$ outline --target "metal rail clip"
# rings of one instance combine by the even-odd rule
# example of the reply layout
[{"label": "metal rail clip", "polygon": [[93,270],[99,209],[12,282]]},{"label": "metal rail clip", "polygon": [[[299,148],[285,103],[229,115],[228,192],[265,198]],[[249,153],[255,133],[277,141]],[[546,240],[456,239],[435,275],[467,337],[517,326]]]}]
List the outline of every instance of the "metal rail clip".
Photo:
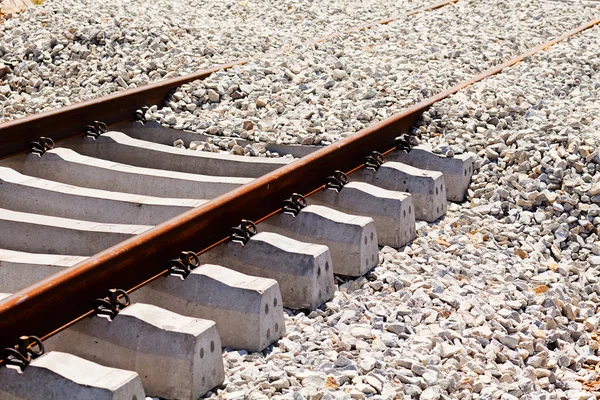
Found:
[{"label": "metal rail clip", "polygon": [[37,154],[40,158],[47,151],[54,148],[55,145],[52,139],[47,137],[41,137],[36,141],[32,141],[30,144],[31,149],[31,153]]},{"label": "metal rail clip", "polygon": [[145,115],[149,108],[148,106],[145,106],[135,111],[134,116],[135,120],[143,123],[147,122]]},{"label": "metal rail clip", "polygon": [[258,232],[256,225],[252,221],[243,219],[237,227],[230,228],[229,232],[232,241],[241,243],[241,244],[245,245],[250,239],[253,236]]},{"label": "metal rail clip", "polygon": [[104,122],[98,121],[94,121],[93,125],[88,125],[85,127],[86,131],[86,136],[89,137],[93,138],[94,140],[104,133],[107,132],[107,126]]},{"label": "metal rail clip", "polygon": [[191,251],[184,251],[180,253],[179,258],[170,260],[168,263],[169,274],[175,276],[180,276],[183,280],[187,278],[192,271],[199,266],[199,259],[196,253]]},{"label": "metal rail clip", "polygon": [[29,365],[32,360],[44,354],[45,350],[43,343],[37,336],[20,336],[17,346],[3,349],[0,354],[1,360],[0,365],[14,365],[19,367],[22,371]]},{"label": "metal rail clip", "polygon": [[412,148],[411,141],[411,135],[410,135],[406,133],[399,136],[398,136],[394,139],[394,143],[397,150],[404,151],[408,154],[410,152]]},{"label": "metal rail clip", "polygon": [[110,289],[107,297],[94,300],[94,306],[95,314],[99,316],[108,316],[111,320],[118,314],[120,310],[130,305],[130,299],[128,295],[124,290],[118,289]]},{"label": "metal rail clip", "polygon": [[307,201],[305,197],[297,193],[293,193],[292,198],[287,199],[282,202],[282,208],[284,213],[292,214],[295,218],[299,214],[301,210],[307,206]]},{"label": "metal rail clip", "polygon": [[366,168],[375,171],[377,171],[381,166],[384,162],[384,158],[382,154],[380,152],[374,151],[369,156],[365,157],[364,162]]},{"label": "metal rail clip", "polygon": [[349,184],[349,179],[347,175],[342,171],[336,170],[333,176],[326,177],[326,188],[335,190],[339,193],[348,182]]}]

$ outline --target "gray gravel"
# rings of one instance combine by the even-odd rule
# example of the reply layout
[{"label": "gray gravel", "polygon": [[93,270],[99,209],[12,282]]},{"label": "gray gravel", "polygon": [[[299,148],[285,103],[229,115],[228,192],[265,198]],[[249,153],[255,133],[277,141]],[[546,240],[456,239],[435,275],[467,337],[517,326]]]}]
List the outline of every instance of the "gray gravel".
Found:
[{"label": "gray gravel", "polygon": [[[237,137],[253,141],[289,144],[328,144],[334,142],[505,60],[523,52],[599,15],[597,8],[539,1],[509,1],[501,2],[487,1],[461,1],[452,6],[414,16],[405,21],[395,22],[328,41],[323,44],[299,47],[284,56],[276,55],[225,71],[216,73],[206,80],[185,85],[175,92],[163,109],[153,108],[146,117],[179,129],[187,129],[207,134]],[[200,143],[191,147],[203,150],[221,151],[223,146]],[[470,21],[472,29],[465,29],[464,21]]]},{"label": "gray gravel", "polygon": [[[593,29],[436,104],[416,128],[440,153],[470,151],[478,153],[477,169],[466,204],[449,206],[447,217],[435,224],[417,223],[418,239],[403,249],[382,248],[379,266],[364,278],[341,283],[333,301],[311,314],[290,313],[286,320],[288,335],[264,353],[225,352],[227,384],[208,397],[231,399],[364,399],[569,399],[593,398],[600,369],[598,326],[600,247],[597,231],[600,220],[600,162],[599,147],[600,29]],[[450,9],[424,14],[405,21],[307,48],[216,75],[209,81],[187,86],[174,94],[169,108],[148,113],[165,123],[209,133],[246,135],[251,140],[325,144],[334,141],[597,15],[597,10],[572,3],[465,1]],[[16,102],[17,86],[27,89],[28,71],[19,69],[18,83],[10,86],[16,69],[29,67],[31,60],[7,71],[0,89],[6,119],[81,98],[78,89],[91,96],[118,89],[119,66],[127,69],[127,57],[134,53],[126,33],[118,37],[115,53],[88,63],[73,58],[73,47],[91,45],[77,36],[91,33],[84,30],[69,41],[69,53],[58,52],[60,71],[70,71],[69,79],[58,72],[37,67],[37,76],[56,87]],[[137,4],[135,10],[119,18],[96,16],[91,18],[157,27],[159,51],[172,66],[191,62],[170,36],[167,19],[149,25]],[[134,78],[163,79],[171,68],[165,65],[129,77],[128,85],[141,84]],[[26,29],[12,25],[10,40],[0,37],[2,46],[21,49]],[[108,81],[83,83],[98,65]],[[69,14],[46,15],[48,27],[53,18],[69,19]],[[466,21],[475,25],[471,30],[458,25]],[[177,18],[187,17],[177,3]],[[73,26],[88,18],[73,19]],[[232,126],[222,123],[234,117]]]},{"label": "gray gravel", "polygon": [[482,213],[489,214],[538,236],[519,245],[517,252],[537,260],[555,259],[559,260],[588,261],[600,266],[600,249],[596,229],[600,222],[600,157],[599,153],[600,103],[597,93],[600,86],[600,57],[598,51],[600,40],[600,29],[596,27],[565,43],[520,64],[508,72],[489,79],[441,102],[424,115],[422,125],[417,129],[442,153],[455,147],[465,148],[478,153],[479,157],[476,167],[481,171],[474,177],[470,192],[470,206]]},{"label": "gray gravel", "polygon": [[135,2],[119,0],[94,1],[90,0],[49,0],[0,24],[0,121],[7,120],[93,98],[156,81],[280,48],[283,44],[297,43],[369,21],[399,15],[429,3],[425,0],[407,0],[400,2],[389,0],[353,0],[319,1],[297,0],[278,2],[263,0],[209,0],[202,3],[170,0]]},{"label": "gray gravel", "polygon": [[288,335],[265,354],[225,353],[228,377],[225,388],[211,397],[262,399],[411,398],[418,399],[595,399],[600,370],[598,333],[600,297],[600,243],[597,232],[600,221],[600,155],[600,97],[600,28],[595,28],[436,104],[418,124],[422,137],[443,153],[461,148],[478,153],[477,169],[466,203],[450,205],[446,218],[434,224],[418,223],[418,239],[403,249],[382,248],[379,265],[366,277],[340,284],[336,297],[322,309],[309,314],[291,314],[287,320]]},{"label": "gray gravel", "polygon": [[0,0],[0,19],[13,17],[13,15],[23,11],[29,7],[33,6],[32,0]]}]

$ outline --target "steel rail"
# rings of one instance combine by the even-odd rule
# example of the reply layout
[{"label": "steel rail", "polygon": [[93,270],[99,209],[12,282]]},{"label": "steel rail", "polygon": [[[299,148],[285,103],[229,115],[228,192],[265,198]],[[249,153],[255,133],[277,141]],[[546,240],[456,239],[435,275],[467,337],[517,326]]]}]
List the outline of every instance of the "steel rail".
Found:
[{"label": "steel rail", "polygon": [[162,104],[172,90],[192,81],[205,79],[216,72],[245,64],[265,57],[290,51],[296,46],[320,43],[347,34],[390,23],[402,17],[409,17],[424,12],[435,10],[460,1],[458,0],[447,0],[410,11],[403,15],[381,20],[372,21],[358,26],[348,28],[336,33],[320,37],[294,45],[284,45],[279,49],[219,65],[190,74],[148,84],[137,88],[129,89],[86,101],[5,122],[0,124],[0,159],[19,153],[29,151],[31,142],[37,140],[42,136],[52,138],[56,143],[71,137],[84,134],[85,127],[95,120],[99,120],[110,125],[132,120],[136,110],[148,105]]},{"label": "steel rail", "polygon": [[362,164],[362,160],[373,151],[387,152],[392,147],[394,138],[412,128],[422,113],[435,103],[473,84],[493,75],[563,40],[600,23],[600,18],[580,26],[552,40],[423,101],[402,112],[362,130],[355,134],[270,173],[198,207],[169,220],[144,233],[127,240],[91,257],[85,261],[41,281],[16,293],[0,302],[0,348],[9,347],[16,343],[20,335],[33,335],[41,337],[78,318],[90,310],[94,299],[105,296],[108,288],[131,288],[163,271],[168,260],[178,257],[179,251],[208,248],[228,235],[228,229],[243,219],[258,220],[280,208],[281,201],[295,193],[308,193],[322,186],[326,178],[335,170],[350,171]]}]

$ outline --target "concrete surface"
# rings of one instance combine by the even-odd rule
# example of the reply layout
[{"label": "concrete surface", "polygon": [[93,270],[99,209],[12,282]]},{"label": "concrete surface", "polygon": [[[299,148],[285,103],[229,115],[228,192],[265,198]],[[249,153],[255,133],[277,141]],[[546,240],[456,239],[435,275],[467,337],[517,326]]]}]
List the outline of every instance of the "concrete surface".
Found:
[{"label": "concrete surface", "polygon": [[22,373],[12,368],[0,367],[0,398],[4,400],[77,400],[87,399],[100,400],[145,400],[145,395],[140,378],[136,372],[114,368],[104,366],[67,353],[53,351],[45,354],[34,360],[30,364]]},{"label": "concrete surface", "polygon": [[45,342],[47,351],[64,351],[110,367],[135,371],[140,375],[146,395],[171,399],[196,400],[207,391],[223,382],[224,376],[220,339],[214,322],[180,315],[152,305],[137,303],[123,309],[112,321],[102,317],[94,316],[83,320]]},{"label": "concrete surface", "polygon": [[215,322],[223,346],[236,349],[244,349],[251,352],[261,351],[285,334],[285,325],[283,313],[283,304],[278,284],[275,280],[247,275],[216,265],[205,264],[198,267],[184,280],[176,276],[168,276],[155,281],[132,294],[132,300],[152,304],[186,316],[211,320]]},{"label": "concrete surface", "polygon": [[246,245],[230,241],[222,244],[201,255],[200,259],[201,263],[217,263],[242,273],[250,275],[274,279],[279,284],[284,306],[293,309],[315,309],[332,297],[335,290],[333,275],[332,259],[329,250],[326,246],[302,242],[270,232],[261,232],[252,237]]}]

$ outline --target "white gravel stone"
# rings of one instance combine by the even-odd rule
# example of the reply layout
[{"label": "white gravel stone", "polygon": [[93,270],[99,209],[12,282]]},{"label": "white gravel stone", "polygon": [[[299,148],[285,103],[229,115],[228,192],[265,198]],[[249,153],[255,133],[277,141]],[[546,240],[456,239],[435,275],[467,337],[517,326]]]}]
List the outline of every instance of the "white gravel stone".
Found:
[{"label": "white gravel stone", "polygon": [[4,0],[0,2],[0,17],[8,16],[12,17],[13,15],[23,11],[29,7],[33,6],[32,0]]},{"label": "white gravel stone", "polygon": [[[208,0],[201,3],[172,0],[160,0],[149,2],[73,0],[45,0],[42,4],[32,7],[22,13],[0,21],[0,63],[12,69],[4,76],[12,91],[0,99],[0,122],[89,99],[230,62],[338,32],[363,23],[395,16],[403,17],[407,11],[418,9],[430,2],[426,0],[411,0],[400,2],[389,0],[367,0],[358,2],[349,0],[321,1],[292,0],[281,2],[262,0]],[[4,6],[30,0],[4,0]],[[249,93],[244,86],[240,91],[245,94]]]},{"label": "white gravel stone", "polygon": [[[341,282],[331,302],[310,313],[286,314],[287,336],[261,353],[224,351],[227,378],[223,386],[208,394],[208,398],[255,399],[418,398],[555,399],[586,398],[592,389],[585,384],[598,381],[600,358],[597,331],[600,300],[600,242],[597,231],[600,220],[600,156],[599,147],[600,29],[595,28],[434,105],[415,128],[440,154],[451,155],[473,150],[479,156],[466,203],[449,205],[446,218],[434,224],[418,223],[416,240],[401,249],[381,248],[379,265],[363,278]],[[148,116],[164,123],[205,133],[249,139],[253,145],[218,137],[194,142],[194,149],[268,156],[264,142],[329,144],[595,16],[599,12],[587,3],[461,0],[457,5],[314,46],[299,46],[290,52],[212,75],[208,80],[187,85],[174,92],[165,108],[152,107]],[[2,44],[2,62],[12,70],[0,89],[5,119],[121,88],[174,75],[175,65],[194,67],[205,61],[272,48],[260,17],[267,15],[264,10],[244,11],[247,19],[261,28],[252,36],[243,22],[238,30],[213,30],[190,48],[180,43],[195,35],[179,28],[189,16],[204,26],[237,23],[232,14],[256,2],[219,3],[213,16],[201,16],[183,3],[158,2],[147,6],[151,11],[170,3],[174,15],[168,18],[157,12],[152,24],[145,17],[135,18],[124,4],[108,14],[109,26],[95,31],[102,14],[77,19],[88,2],[75,4],[71,15],[51,13],[52,8],[37,8],[49,31],[56,24],[56,40],[34,46],[23,30],[30,12],[6,22],[2,29],[14,40]],[[127,64],[141,47],[154,54],[139,73]],[[38,52],[61,61],[59,66],[29,66]],[[97,68],[102,58],[113,73],[90,78],[87,68]],[[70,28],[70,19],[90,22],[82,28]],[[360,9],[379,8],[378,2],[362,2]],[[327,5],[338,14],[348,15],[343,6]],[[90,89],[84,95],[63,89],[70,87]],[[278,27],[298,24],[283,17]],[[183,39],[166,34],[171,26]],[[143,25],[147,41],[138,40]],[[38,104],[26,89],[40,97]],[[237,47],[229,43],[243,36]]]},{"label": "white gravel stone", "polygon": [[[400,111],[411,105],[568,30],[600,14],[598,9],[563,3],[551,3],[536,0],[524,3],[513,1],[500,3],[490,0],[478,1],[464,1],[399,21],[332,39],[321,44],[298,46],[284,55],[276,54],[228,70],[215,73],[205,80],[182,85],[166,103],[164,111],[176,113],[184,128],[202,133],[241,138],[251,141],[283,144],[327,145]],[[447,156],[463,153],[466,149],[461,143],[436,147]],[[489,147],[486,151],[489,159],[496,158],[501,149]],[[146,116],[171,126],[159,112]],[[206,90],[218,91],[219,102],[207,97]],[[498,117],[483,112],[481,118],[493,123]],[[242,129],[245,121],[252,121],[252,129]],[[193,112],[187,111],[186,104],[197,105]],[[464,21],[470,21],[473,29],[464,29]],[[243,84],[253,90],[239,91]]]},{"label": "white gravel stone", "polygon": [[[589,398],[594,383],[599,379],[600,359],[597,331],[600,301],[599,268],[594,259],[600,255],[600,243],[596,231],[600,218],[600,200],[591,195],[592,185],[600,181],[600,160],[593,154],[599,143],[600,101],[595,94],[600,86],[600,66],[596,52],[600,45],[600,29],[595,28],[434,105],[418,124],[423,140],[437,147],[441,153],[459,148],[478,153],[477,169],[465,204],[450,204],[446,218],[435,224],[418,223],[416,239],[403,249],[382,248],[379,265],[365,277],[341,283],[332,301],[308,315],[300,313],[286,315],[289,338],[303,347],[301,353],[291,353],[283,341],[263,354],[246,356],[236,369],[229,370],[225,390],[259,391],[270,398],[293,398],[294,392],[309,398],[373,398],[468,399],[554,399]],[[273,371],[284,371],[290,383],[289,389],[273,389],[269,375]],[[304,376],[319,376],[323,386],[303,387]],[[238,379],[245,370],[260,367],[252,382]],[[381,389],[373,378],[382,377]],[[498,157],[488,157],[490,147]]]}]

